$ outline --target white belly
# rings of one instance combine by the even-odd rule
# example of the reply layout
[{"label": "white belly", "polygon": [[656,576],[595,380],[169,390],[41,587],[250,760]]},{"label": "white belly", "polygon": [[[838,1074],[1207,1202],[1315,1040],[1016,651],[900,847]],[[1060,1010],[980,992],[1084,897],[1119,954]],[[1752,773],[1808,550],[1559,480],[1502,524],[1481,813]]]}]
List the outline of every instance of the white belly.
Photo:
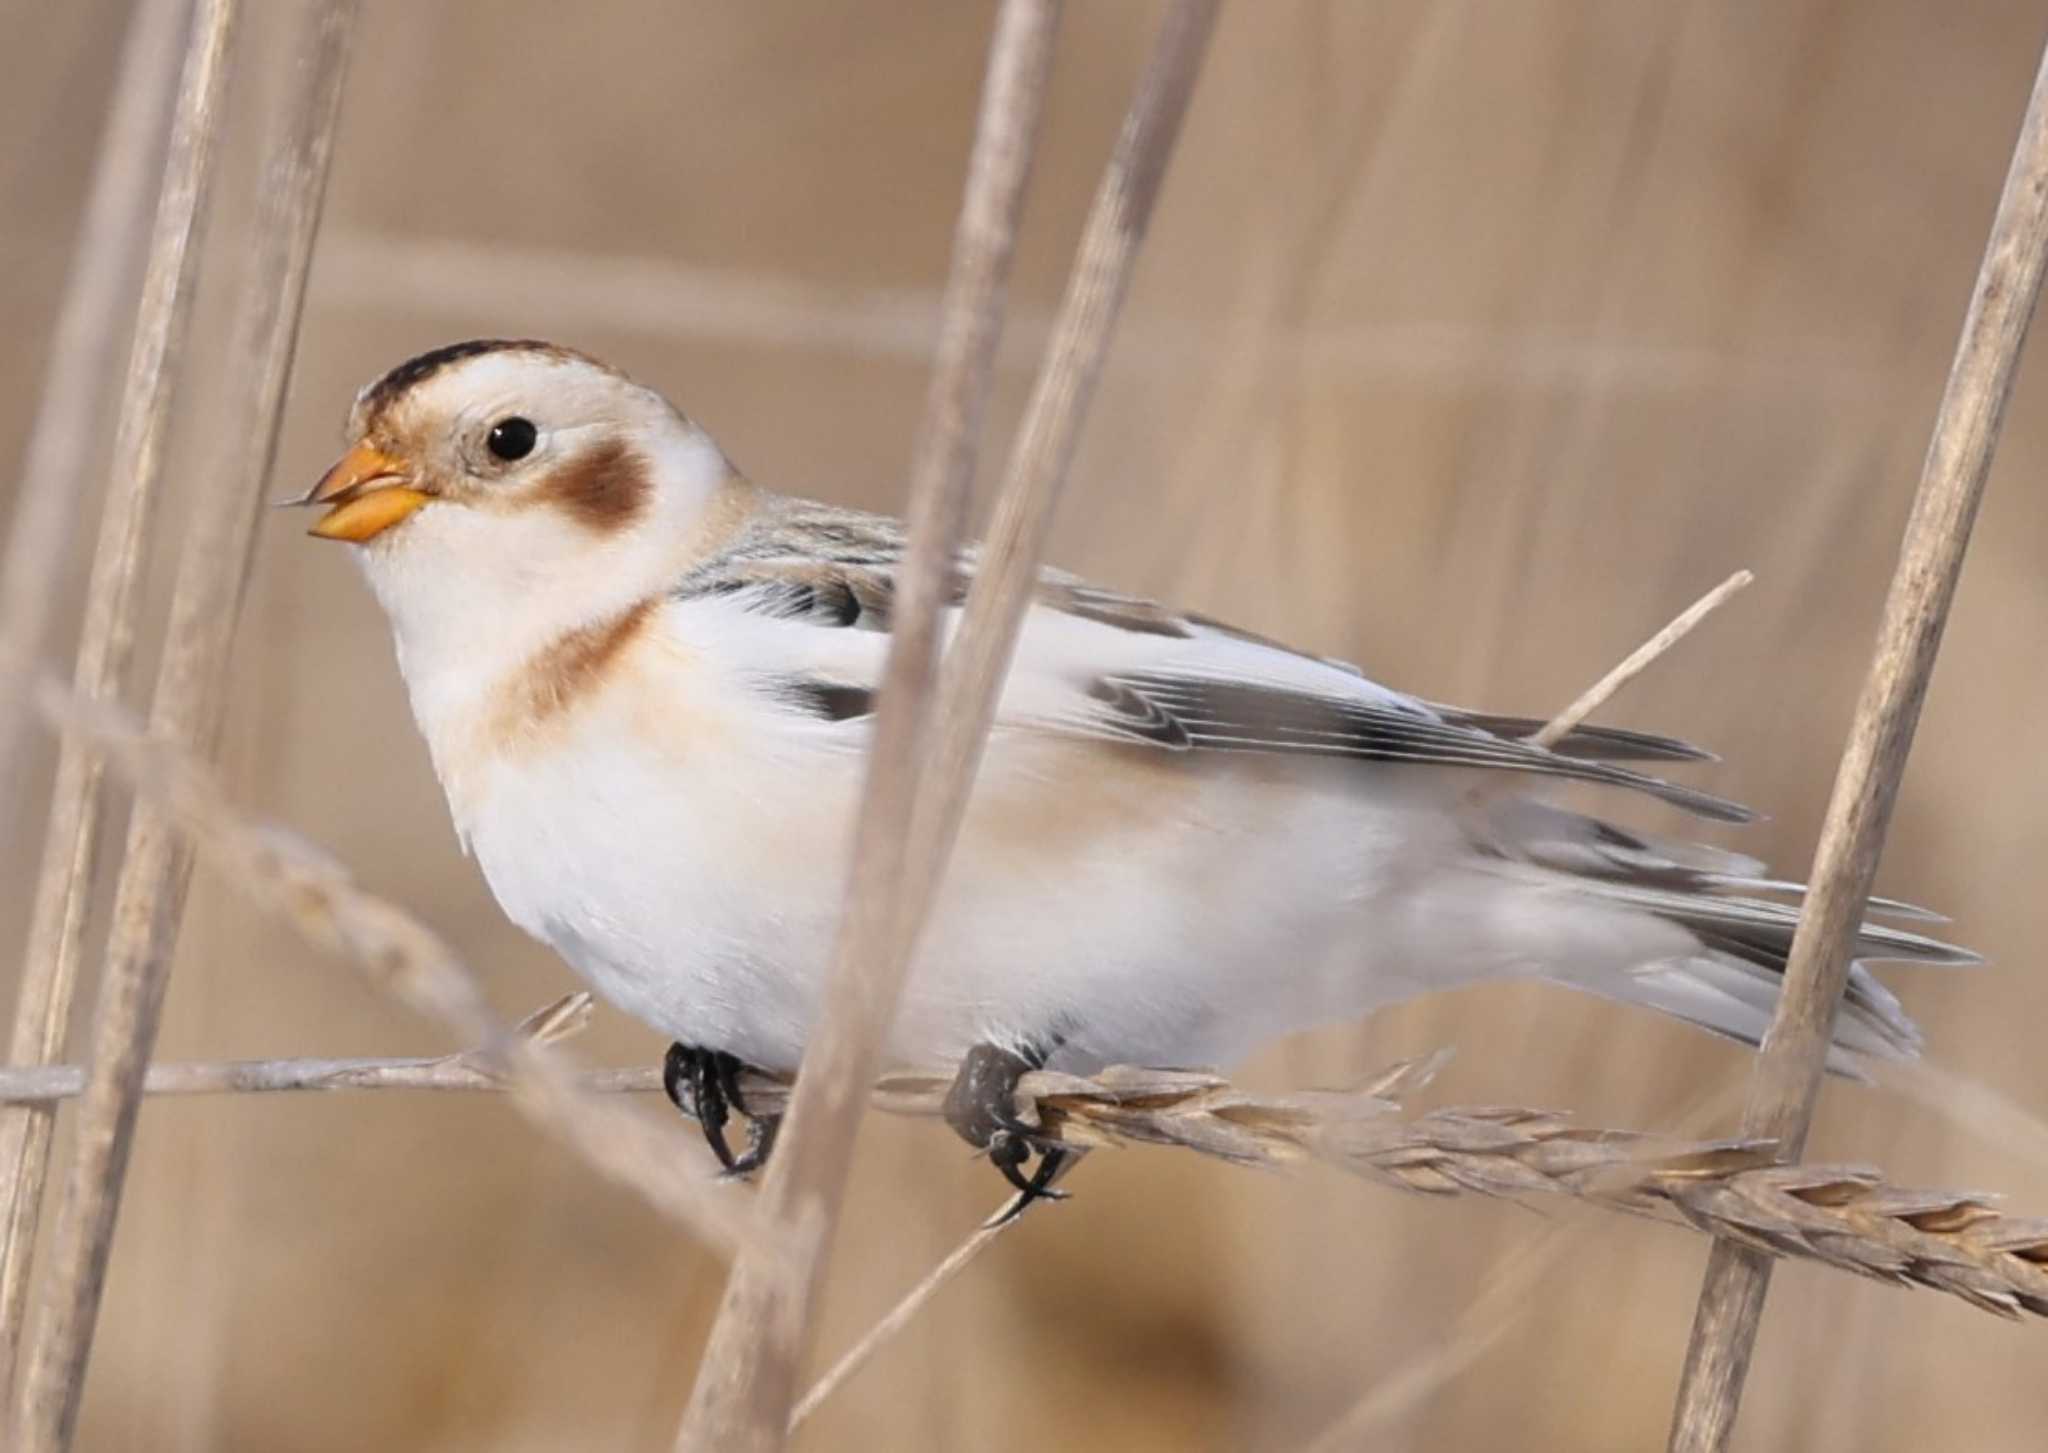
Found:
[{"label": "white belly", "polygon": [[[1377,974],[1357,927],[1448,819],[1428,805],[1365,798],[1362,776],[1311,762],[1233,758],[1193,771],[1184,758],[999,733],[886,1051],[896,1064],[945,1065],[979,1040],[1060,1046],[1059,1064],[1228,1062],[1271,1034],[1357,1013],[1406,993],[1395,962]],[[460,823],[502,907],[517,923],[555,948],[604,996],[669,1037],[725,1049],[766,1068],[793,1069],[810,1029],[839,921],[863,759],[742,733],[705,752],[668,752],[594,711],[548,751],[498,765],[480,782]],[[602,752],[576,740],[601,732]]]}]

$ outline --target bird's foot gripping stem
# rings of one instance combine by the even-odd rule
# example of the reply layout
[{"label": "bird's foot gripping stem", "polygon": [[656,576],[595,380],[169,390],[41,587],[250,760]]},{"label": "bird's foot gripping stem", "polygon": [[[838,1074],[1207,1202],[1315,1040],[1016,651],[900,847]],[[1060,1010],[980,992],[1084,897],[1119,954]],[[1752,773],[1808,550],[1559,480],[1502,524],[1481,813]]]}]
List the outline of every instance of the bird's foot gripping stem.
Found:
[{"label": "bird's foot gripping stem", "polygon": [[[762,1167],[771,1153],[781,1121],[781,1115],[757,1115],[749,1110],[738,1082],[741,1071],[749,1068],[731,1053],[678,1043],[671,1044],[664,1061],[663,1084],[670,1101],[686,1115],[696,1120],[727,1178],[744,1178]],[[748,1120],[748,1145],[736,1155],[727,1140],[726,1128],[734,1111]]]},{"label": "bird's foot gripping stem", "polygon": [[[1013,1219],[1035,1201],[1063,1199],[1067,1193],[1053,1189],[1053,1184],[1081,1153],[1025,1122],[1016,1113],[1015,1092],[1024,1075],[1043,1066],[1043,1061],[986,1042],[969,1050],[946,1096],[943,1113],[949,1125],[975,1149],[983,1151],[1018,1193],[1017,1199],[998,1217],[998,1222]],[[1038,1164],[1027,1174],[1025,1169],[1035,1154]]]}]

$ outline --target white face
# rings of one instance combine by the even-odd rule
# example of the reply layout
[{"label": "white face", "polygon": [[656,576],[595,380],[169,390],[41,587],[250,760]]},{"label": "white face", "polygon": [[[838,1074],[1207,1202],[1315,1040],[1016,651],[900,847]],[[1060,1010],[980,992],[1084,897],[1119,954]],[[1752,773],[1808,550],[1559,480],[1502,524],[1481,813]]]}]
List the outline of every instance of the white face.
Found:
[{"label": "white face", "polygon": [[[408,362],[362,392],[350,416],[351,452],[305,501],[337,505],[313,533],[360,544],[383,537],[418,510],[463,508],[502,513],[557,509],[565,524],[601,533],[632,528],[652,503],[665,457],[690,444],[716,455],[708,440],[659,396],[590,359],[542,343],[456,345]],[[403,490],[403,497],[362,509],[369,495]]]},{"label": "white face", "polygon": [[479,630],[525,635],[569,627],[672,584],[714,493],[734,475],[713,441],[657,394],[581,355],[540,343],[475,343],[436,350],[397,368],[361,393],[349,419],[350,450],[302,502],[330,507],[311,533],[352,544],[402,637]]}]

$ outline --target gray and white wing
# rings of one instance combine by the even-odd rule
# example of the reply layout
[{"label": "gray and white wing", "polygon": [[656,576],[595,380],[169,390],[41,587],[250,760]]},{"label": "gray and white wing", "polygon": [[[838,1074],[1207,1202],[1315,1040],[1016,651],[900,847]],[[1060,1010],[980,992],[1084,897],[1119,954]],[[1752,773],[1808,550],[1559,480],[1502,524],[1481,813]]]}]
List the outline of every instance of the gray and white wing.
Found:
[{"label": "gray and white wing", "polygon": [[[1497,769],[1639,790],[1706,818],[1744,822],[1753,814],[1733,802],[1615,764],[1623,761],[1702,759],[1710,754],[1676,739],[1607,728],[1582,727],[1550,751],[1523,740],[1539,723],[1435,705],[1381,686],[1344,663],[1308,655],[1255,635],[1050,570],[1042,572],[998,711],[998,728],[1041,731],[1199,758],[1231,752],[1310,756],[1370,763]],[[677,600],[740,613],[762,626],[755,657],[763,687],[822,720],[852,726],[871,712],[892,619],[903,538],[895,521],[818,507],[794,507],[679,582]],[[957,563],[951,596],[962,602],[978,562],[970,550]]]},{"label": "gray and white wing", "polygon": [[[1303,755],[1378,764],[1410,764],[1505,770],[1640,790],[1702,817],[1738,822],[1754,815],[1736,803],[1621,766],[1615,760],[1696,758],[1705,754],[1673,739],[1592,729],[1567,737],[1563,751],[1548,750],[1379,685],[1339,664],[1309,657],[1204,621],[1186,619],[1186,636],[1110,642],[1089,639],[1058,621],[1058,611],[1041,605],[1021,651],[1036,649],[1029,669],[1071,683],[1067,701],[1041,718],[1044,726],[1175,752]],[[1479,720],[1534,731],[1537,724],[1490,716]]]}]

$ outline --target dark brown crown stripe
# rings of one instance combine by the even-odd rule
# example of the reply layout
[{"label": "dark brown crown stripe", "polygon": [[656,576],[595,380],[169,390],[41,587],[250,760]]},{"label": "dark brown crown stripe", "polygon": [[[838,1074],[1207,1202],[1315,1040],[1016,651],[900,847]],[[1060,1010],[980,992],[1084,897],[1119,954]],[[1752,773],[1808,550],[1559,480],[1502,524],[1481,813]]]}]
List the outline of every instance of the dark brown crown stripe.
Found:
[{"label": "dark brown crown stripe", "polygon": [[468,340],[442,346],[416,356],[392,369],[363,393],[360,404],[366,419],[373,423],[401,397],[423,381],[454,364],[473,357],[496,352],[522,352],[559,359],[584,358],[581,354],[543,340],[487,338]]}]

